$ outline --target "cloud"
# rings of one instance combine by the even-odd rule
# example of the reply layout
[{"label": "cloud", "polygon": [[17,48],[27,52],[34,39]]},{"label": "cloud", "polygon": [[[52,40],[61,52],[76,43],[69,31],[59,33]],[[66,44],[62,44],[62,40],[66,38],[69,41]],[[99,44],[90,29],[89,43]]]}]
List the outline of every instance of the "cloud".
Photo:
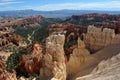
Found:
[{"label": "cloud", "polygon": [[24,2],[6,2],[4,3],[0,3],[0,6],[3,6],[13,4],[22,3]]},{"label": "cloud", "polygon": [[0,0],[0,6],[5,6],[13,4],[23,3],[23,2],[12,0]]},{"label": "cloud", "polygon": [[9,2],[13,1],[15,0],[0,0],[0,3]]},{"label": "cloud", "polygon": [[10,1],[12,0],[0,0],[0,2]]},{"label": "cloud", "polygon": [[110,9],[108,10],[113,9],[111,10],[115,9],[119,9],[120,11],[120,1],[114,0],[113,1],[107,2],[100,2],[86,3],[70,3],[56,4],[49,4],[36,7],[32,8],[32,7],[30,8],[37,10],[47,10],[45,11],[54,10],[68,9],[91,9],[98,10],[96,9],[100,10],[98,9],[102,10],[106,10]]}]

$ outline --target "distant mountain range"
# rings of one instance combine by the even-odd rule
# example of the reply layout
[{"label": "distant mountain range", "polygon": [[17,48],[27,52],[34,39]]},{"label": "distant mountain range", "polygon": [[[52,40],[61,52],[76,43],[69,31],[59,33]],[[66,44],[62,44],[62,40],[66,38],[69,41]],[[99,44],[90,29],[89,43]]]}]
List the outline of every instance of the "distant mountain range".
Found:
[{"label": "distant mountain range", "polygon": [[43,11],[29,10],[15,10],[13,11],[0,11],[0,16],[7,17],[7,16],[22,17],[36,15],[42,15],[42,16],[51,18],[56,17],[60,18],[63,17],[68,17],[73,15],[77,15],[86,14],[93,13],[108,14],[120,14],[120,11],[107,11],[93,10],[62,10],[48,11]]}]

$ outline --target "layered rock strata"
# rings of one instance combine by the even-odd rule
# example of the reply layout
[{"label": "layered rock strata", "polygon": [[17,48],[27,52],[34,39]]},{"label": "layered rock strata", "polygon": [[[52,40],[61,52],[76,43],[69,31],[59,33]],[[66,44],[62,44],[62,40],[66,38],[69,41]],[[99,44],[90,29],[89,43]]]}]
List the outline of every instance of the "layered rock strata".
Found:
[{"label": "layered rock strata", "polygon": [[21,26],[21,27],[28,26],[38,26],[41,21],[45,19],[44,17],[37,15],[39,16],[29,16],[24,18],[14,19],[16,20],[11,20],[7,21],[7,20],[2,21],[0,24],[1,27],[8,27],[8,28],[12,27],[16,27]]},{"label": "layered rock strata", "polygon": [[19,45],[19,43],[22,39],[22,37],[18,35],[15,35],[10,32],[0,32],[0,47],[6,45],[10,43],[12,43],[16,45]]},{"label": "layered rock strata", "polygon": [[81,41],[79,37],[78,39],[78,43],[77,48],[75,48],[70,56],[70,58],[67,64],[67,71],[68,75],[71,75],[69,76],[76,74],[78,71],[79,73],[79,71],[81,67],[81,65],[85,65],[83,64],[85,63],[89,60],[87,59],[90,58],[90,53],[89,52],[85,47],[85,45],[83,41],[82,40]]},{"label": "layered rock strata", "polygon": [[120,34],[115,34],[115,30],[113,29],[104,28],[102,29],[103,28],[98,28],[93,26],[89,26],[86,34],[83,35],[84,41],[87,48],[94,52],[95,51],[97,51],[105,47],[106,46],[114,44],[119,44],[120,42]]},{"label": "layered rock strata", "polygon": [[101,61],[95,69],[88,75],[81,77],[79,77],[75,80],[119,80],[120,78],[120,61],[119,63],[120,59],[120,52],[118,55],[114,56],[111,58],[110,59]]},{"label": "layered rock strata", "polygon": [[16,72],[15,71],[12,73],[7,72],[5,68],[5,63],[0,56],[0,80],[17,80],[16,76]]},{"label": "layered rock strata", "polygon": [[65,37],[64,35],[59,34],[57,35],[52,35],[47,38],[46,43],[46,53],[44,57],[44,65],[42,69],[40,71],[41,76],[42,80],[48,80],[44,78],[53,78],[50,80],[66,80],[66,66],[65,62],[64,49],[63,49]]},{"label": "layered rock strata", "polygon": [[[75,75],[71,78],[74,78],[71,80],[75,80],[76,78],[79,80],[79,79],[81,80],[89,80],[87,79],[92,80],[101,80],[103,79],[93,79],[98,77],[100,76],[98,75],[101,75],[103,78],[105,74],[107,74],[106,76],[107,78],[107,75],[111,74],[111,72],[116,72],[116,70],[119,70],[119,57],[118,59],[119,55],[118,57],[112,59],[111,57],[112,57],[119,54],[120,50],[120,46],[119,44],[117,45],[111,45],[107,47],[106,47],[103,49],[94,54],[90,55],[95,59],[88,59],[88,62],[83,65],[80,66],[79,71],[78,73],[74,74]],[[111,69],[113,70],[109,69],[113,66],[115,67],[113,68],[117,68],[115,69]],[[104,79],[103,80],[111,80],[111,79],[106,79],[108,78]],[[118,63],[118,65],[114,66],[116,63]],[[103,76],[104,71],[105,69],[105,73]],[[116,75],[117,75],[117,73],[113,74]],[[88,77],[86,78],[84,79],[84,77]],[[112,80],[116,80],[117,79],[113,79]],[[81,76],[83,78],[80,78]],[[111,59],[113,60],[108,60]],[[96,76],[97,73],[97,77]],[[79,78],[77,78],[78,76]],[[109,61],[106,61],[107,60]],[[100,73],[99,72],[100,70]],[[89,76],[86,76],[87,75]]]},{"label": "layered rock strata", "polygon": [[43,46],[39,44],[41,43],[36,42],[33,47],[33,50],[31,54],[26,55],[22,55],[20,59],[19,67],[21,70],[31,74],[35,73],[39,73],[39,71],[42,66],[43,54],[44,53],[43,50],[44,52],[43,47]]}]

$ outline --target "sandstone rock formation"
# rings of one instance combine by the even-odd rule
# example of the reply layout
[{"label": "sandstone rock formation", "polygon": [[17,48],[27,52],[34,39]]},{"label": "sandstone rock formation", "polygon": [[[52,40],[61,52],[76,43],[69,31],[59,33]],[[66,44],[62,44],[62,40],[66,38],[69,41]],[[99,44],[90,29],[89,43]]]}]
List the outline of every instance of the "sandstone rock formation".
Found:
[{"label": "sandstone rock formation", "polygon": [[4,20],[0,25],[2,27],[9,27],[7,28],[13,27],[17,27],[22,26],[20,27],[29,26],[35,26],[39,25],[39,21],[40,23],[43,19],[44,21],[44,17],[40,16],[28,16],[30,17],[16,19],[14,20],[9,20],[11,21]]},{"label": "sandstone rock formation", "polygon": [[5,69],[5,63],[0,56],[0,73],[1,71],[0,76],[0,80],[17,80],[15,71],[12,73],[8,73]]},{"label": "sandstone rock formation", "polygon": [[40,68],[42,67],[42,61],[44,52],[45,53],[42,45],[41,45],[37,42],[36,42],[33,47],[33,50],[31,54],[26,55],[22,55],[22,57],[20,59],[19,67],[21,70],[31,74],[35,73],[39,73]]},{"label": "sandstone rock formation", "polygon": [[115,33],[119,34],[120,32],[120,15],[116,15],[104,14],[92,13],[90,14],[77,15],[73,15],[69,20],[71,22],[76,22],[74,23],[84,26],[82,25],[86,26],[94,24],[95,26],[100,27],[114,29],[115,31]]},{"label": "sandstone rock formation", "polygon": [[88,75],[81,77],[80,77],[75,80],[119,80],[120,78],[120,61],[119,63],[120,59],[120,52],[118,55],[114,56],[111,58],[110,59],[101,61],[95,69]]},{"label": "sandstone rock formation", "polygon": [[[104,60],[104,61],[111,58],[112,57],[118,54],[119,54],[120,50],[120,44],[117,45],[112,45],[108,46],[94,54],[90,55],[92,56],[92,58],[88,58],[88,59],[87,63],[84,64],[79,67],[79,72],[75,73],[72,77],[72,80],[75,80],[76,78],[83,77],[83,79],[81,80],[84,80],[84,76],[89,75],[87,74],[91,74],[91,73],[98,65],[98,70],[99,68],[98,64],[102,61]],[[109,63],[105,63],[105,65],[103,65],[103,67],[102,66],[102,64],[100,69],[102,68],[104,69],[105,67],[106,66],[110,64]],[[109,72],[106,73],[109,74]],[[92,74],[92,75],[96,76],[93,74]],[[118,61],[119,63],[119,58]],[[89,79],[88,77],[87,80]],[[92,80],[91,78],[90,80]],[[100,80],[102,80],[101,78]],[[116,59],[117,61],[117,58]]]},{"label": "sandstone rock formation", "polygon": [[67,74],[71,76],[72,75],[73,75],[78,72],[79,72],[79,71],[81,67],[82,64],[83,66],[85,62],[86,63],[88,59],[89,57],[90,59],[90,53],[89,52],[85,47],[85,45],[83,41],[82,40],[81,41],[79,37],[78,39],[78,43],[77,48],[74,49],[72,54],[70,54],[70,58],[67,64]]},{"label": "sandstone rock formation", "polygon": [[44,78],[53,77],[51,80],[66,80],[66,74],[67,76],[66,71],[65,56],[63,47],[64,45],[65,36],[60,34],[59,34],[57,35],[52,35],[47,38],[46,43],[46,53],[44,57],[44,65],[42,69],[40,71],[41,76],[42,80],[48,80],[46,79]]},{"label": "sandstone rock formation", "polygon": [[5,68],[5,64],[1,57],[0,58],[0,70],[2,73]]},{"label": "sandstone rock formation", "polygon": [[5,72],[4,70],[0,76],[0,80],[17,80],[15,71],[14,73],[8,73],[5,69]]},{"label": "sandstone rock formation", "polygon": [[10,52],[0,51],[0,57],[2,60],[2,61],[6,62],[8,58],[12,53],[13,52]]},{"label": "sandstone rock formation", "polygon": [[3,32],[3,30],[0,34],[0,46],[2,46],[6,45],[10,43],[12,43],[16,45],[19,45],[19,41],[23,40],[22,39],[22,37],[18,35],[16,35],[10,32]]},{"label": "sandstone rock formation", "polygon": [[73,40],[75,40],[78,36],[78,34],[86,33],[87,31],[87,27],[82,26],[69,23],[56,23],[49,25],[48,28],[49,31],[54,33],[55,32],[60,32],[65,34],[66,40],[67,42],[72,39]]},{"label": "sandstone rock formation", "polygon": [[106,46],[114,44],[116,44],[120,43],[120,34],[115,34],[115,30],[106,28],[103,28],[103,31],[102,28],[97,28],[93,26],[89,26],[86,34],[83,35],[84,41],[86,45],[87,48],[91,50],[89,51],[94,51],[92,52],[97,51],[105,47]]}]

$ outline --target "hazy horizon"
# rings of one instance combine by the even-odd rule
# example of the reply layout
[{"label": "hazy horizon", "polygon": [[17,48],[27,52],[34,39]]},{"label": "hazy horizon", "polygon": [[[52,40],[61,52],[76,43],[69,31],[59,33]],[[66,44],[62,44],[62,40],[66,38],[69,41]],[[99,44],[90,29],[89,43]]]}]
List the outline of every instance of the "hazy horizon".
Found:
[{"label": "hazy horizon", "polygon": [[0,11],[4,11],[19,10],[24,10],[29,9],[41,11],[47,11],[62,10],[66,9],[69,10],[95,10],[110,11],[120,11],[120,1],[118,0],[58,0],[60,1],[56,0],[57,1],[46,0],[42,1],[44,0],[35,0],[37,1],[28,0],[24,1],[26,0],[0,0]]},{"label": "hazy horizon", "polygon": [[[83,9],[79,10],[71,9],[66,9],[54,10],[47,10],[49,11],[44,10],[40,10],[28,9],[21,9],[19,10],[0,10],[0,12],[7,12],[11,11],[9,12],[14,11],[31,11],[29,10],[34,11],[42,11],[40,12],[44,11],[42,12],[49,12],[60,11],[102,11],[105,12],[103,11],[110,12],[120,12],[120,10],[81,10]],[[93,13],[94,13],[95,12],[93,12]]]}]

